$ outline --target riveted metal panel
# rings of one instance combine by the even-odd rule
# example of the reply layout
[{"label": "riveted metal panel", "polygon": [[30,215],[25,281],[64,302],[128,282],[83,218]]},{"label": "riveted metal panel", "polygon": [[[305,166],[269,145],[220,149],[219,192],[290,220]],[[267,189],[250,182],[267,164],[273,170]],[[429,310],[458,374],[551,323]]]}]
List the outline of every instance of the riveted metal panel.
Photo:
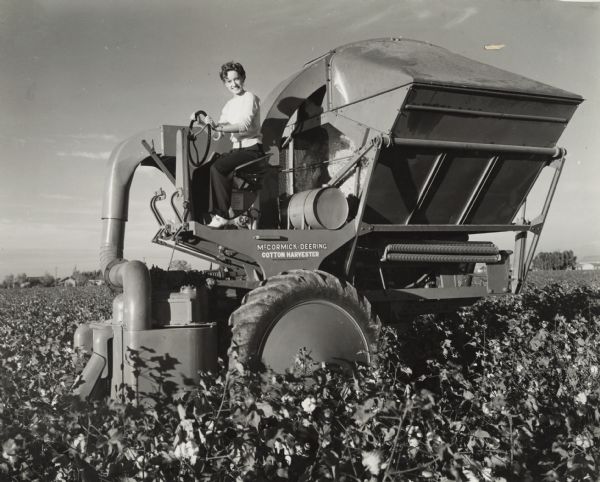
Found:
[{"label": "riveted metal panel", "polygon": [[438,153],[422,153],[412,149],[405,149],[393,146],[387,149],[382,149],[373,174],[372,187],[369,192],[364,218],[365,222],[377,224],[381,223],[402,224],[407,222],[412,212],[417,208],[417,204],[429,174],[435,163]]},{"label": "riveted metal panel", "polygon": [[581,97],[571,93],[513,73],[470,59],[429,43],[407,39],[396,39],[388,38],[361,41],[343,46],[332,51],[331,60],[331,73],[333,108],[367,98],[398,87],[412,83],[439,85],[508,92],[521,92],[539,96],[560,97],[581,102]]},{"label": "riveted metal panel", "polygon": [[476,202],[471,213],[466,221],[469,224],[490,224],[494,223],[507,224],[513,220],[524,199],[546,163],[542,160],[527,160],[511,158],[504,158],[500,161],[484,191]]},{"label": "riveted metal panel", "polygon": [[159,389],[159,381],[168,382],[167,386],[175,384],[180,387],[188,386],[199,379],[199,371],[216,370],[217,362],[217,343],[216,326],[212,324],[162,328],[134,332],[124,331],[123,336],[124,354],[123,367],[124,383],[132,387],[140,394],[153,392]]},{"label": "riveted metal panel", "polygon": [[551,147],[555,145],[577,107],[577,103],[571,100],[543,98],[521,94],[498,93],[464,89],[453,89],[445,87],[413,86],[407,96],[399,116],[393,128],[394,136],[403,138],[445,141],[501,144],[544,147]]},{"label": "riveted metal panel", "polygon": [[326,63],[325,59],[313,64],[282,82],[267,98],[263,104],[263,121],[261,130],[263,137],[263,143],[266,150],[275,149],[278,153],[279,147],[279,141],[289,119],[304,102],[314,93],[326,85]]}]

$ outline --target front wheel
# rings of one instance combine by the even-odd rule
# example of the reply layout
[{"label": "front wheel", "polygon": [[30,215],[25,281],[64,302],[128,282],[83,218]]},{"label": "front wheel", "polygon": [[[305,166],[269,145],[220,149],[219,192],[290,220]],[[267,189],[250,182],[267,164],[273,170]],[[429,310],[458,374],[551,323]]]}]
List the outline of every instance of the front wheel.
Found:
[{"label": "front wheel", "polygon": [[359,295],[354,287],[323,271],[294,270],[267,279],[261,286],[245,295],[240,307],[230,315],[229,323],[232,328],[232,349],[236,350],[239,361],[255,366],[261,363],[280,373],[292,365],[298,352],[305,347],[312,361],[342,364],[354,361],[370,363],[375,353],[377,340],[381,324],[367,300]]}]

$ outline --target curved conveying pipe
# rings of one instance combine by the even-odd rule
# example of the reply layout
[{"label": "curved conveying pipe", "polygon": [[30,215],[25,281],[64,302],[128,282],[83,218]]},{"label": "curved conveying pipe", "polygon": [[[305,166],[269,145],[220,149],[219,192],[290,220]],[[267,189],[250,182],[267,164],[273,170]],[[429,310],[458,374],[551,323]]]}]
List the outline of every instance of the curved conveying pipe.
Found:
[{"label": "curved conveying pipe", "polygon": [[123,289],[124,317],[123,321],[127,330],[134,331],[148,328],[150,321],[150,300],[151,292],[149,271],[141,261],[126,261],[123,257],[125,227],[128,217],[129,192],[135,171],[147,154],[140,141],[145,140],[153,145],[160,145],[161,139],[160,129],[153,129],[138,134],[119,144],[112,152],[108,164],[108,173],[104,191],[102,215],[102,234],[100,250],[100,267],[108,286]]},{"label": "curved conveying pipe", "polygon": [[125,261],[115,264],[109,271],[109,275],[112,284],[123,287],[123,326],[126,331],[137,331],[146,330],[151,327],[151,288],[150,275],[148,269],[144,263],[135,260],[133,261]]},{"label": "curved conveying pipe", "polygon": [[160,129],[152,129],[138,134],[125,141],[121,142],[112,152],[108,164],[108,173],[104,190],[102,216],[102,234],[100,250],[100,266],[107,282],[112,278],[107,271],[117,262],[123,258],[123,251],[125,227],[128,217],[129,192],[135,170],[148,155],[141,144],[141,140],[147,140],[150,144],[159,145],[160,141]]},{"label": "curved conveying pipe", "polygon": [[[151,285],[149,272],[145,264],[140,261],[126,261],[123,257],[124,232],[128,214],[129,191],[135,171],[141,162],[147,157],[147,153],[143,148],[141,141],[145,140],[156,146],[160,141],[160,129],[143,132],[121,143],[112,151],[108,164],[108,173],[104,191],[102,217],[102,236],[100,250],[100,266],[107,284],[112,287],[123,290],[122,303],[123,330],[127,332],[135,332],[149,329],[151,325]],[[74,346],[93,352],[73,392],[82,398],[86,398],[91,395],[99,379],[107,376],[106,370],[111,358],[108,348],[108,340],[114,336],[112,328],[108,325],[92,327],[79,327],[75,334]]]}]

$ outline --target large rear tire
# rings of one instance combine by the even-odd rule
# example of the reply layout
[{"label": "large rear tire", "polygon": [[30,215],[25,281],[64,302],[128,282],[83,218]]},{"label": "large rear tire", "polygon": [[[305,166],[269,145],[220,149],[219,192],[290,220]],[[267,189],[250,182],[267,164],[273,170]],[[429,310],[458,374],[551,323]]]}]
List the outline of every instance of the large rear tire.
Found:
[{"label": "large rear tire", "polygon": [[236,351],[238,360],[256,368],[262,364],[278,372],[282,372],[292,365],[299,350],[305,347],[313,361],[343,364],[352,361],[370,363],[376,351],[376,345],[381,325],[380,321],[371,309],[370,303],[363,297],[359,295],[354,287],[323,271],[293,270],[267,279],[262,285],[245,296],[240,307],[230,315],[229,321],[232,331],[232,342],[230,352]]}]

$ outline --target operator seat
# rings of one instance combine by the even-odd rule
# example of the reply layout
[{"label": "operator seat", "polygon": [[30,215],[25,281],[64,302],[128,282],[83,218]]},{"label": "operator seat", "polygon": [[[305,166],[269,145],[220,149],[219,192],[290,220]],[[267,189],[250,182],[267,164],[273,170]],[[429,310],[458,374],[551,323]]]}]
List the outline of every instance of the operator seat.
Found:
[{"label": "operator seat", "polygon": [[264,156],[241,165],[235,168],[232,173],[234,181],[239,179],[237,189],[244,190],[257,191],[261,189],[261,179],[268,169],[270,167],[268,161],[272,154],[270,153]]},{"label": "operator seat", "polygon": [[231,208],[236,216],[245,216],[250,224],[251,228],[257,228],[259,219],[263,213],[264,203],[262,202],[263,192],[263,180],[267,173],[275,166],[270,166],[268,160],[272,154],[268,154],[259,158],[243,164],[237,167],[232,171],[233,185],[231,196]]}]

